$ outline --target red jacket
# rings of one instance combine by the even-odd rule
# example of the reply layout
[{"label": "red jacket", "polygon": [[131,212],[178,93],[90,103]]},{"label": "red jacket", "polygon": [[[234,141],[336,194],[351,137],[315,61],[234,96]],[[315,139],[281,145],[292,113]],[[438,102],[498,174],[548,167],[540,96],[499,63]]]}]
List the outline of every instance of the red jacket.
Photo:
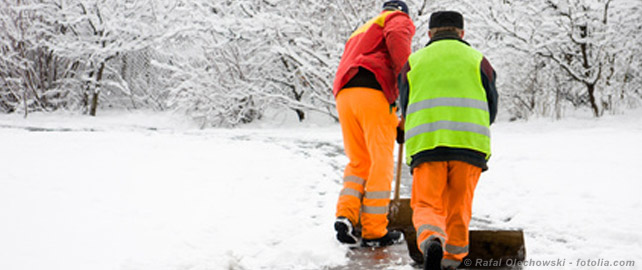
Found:
[{"label": "red jacket", "polygon": [[415,26],[408,15],[400,11],[384,11],[357,29],[348,40],[334,80],[333,91],[335,98],[339,92],[358,71],[358,67],[362,67],[372,72],[381,86],[385,96],[391,105],[395,102],[399,94],[397,86],[397,76],[411,53],[411,41],[415,31]]}]

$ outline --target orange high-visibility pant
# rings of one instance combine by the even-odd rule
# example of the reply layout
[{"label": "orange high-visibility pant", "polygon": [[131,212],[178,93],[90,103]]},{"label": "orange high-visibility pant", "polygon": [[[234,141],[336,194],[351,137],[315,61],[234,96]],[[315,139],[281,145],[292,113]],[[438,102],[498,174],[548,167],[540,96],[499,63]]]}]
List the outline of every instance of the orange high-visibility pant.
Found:
[{"label": "orange high-visibility pant", "polygon": [[417,242],[420,250],[424,253],[429,242],[434,239],[440,239],[444,249],[444,257],[442,261],[442,266],[458,266],[469,251],[469,225],[472,214],[472,203],[475,189],[481,173],[481,168],[459,161],[441,161],[437,162],[424,162],[413,169],[413,182],[411,200],[411,206],[413,210],[413,221],[417,234]]},{"label": "orange high-visibility pant", "polygon": [[376,239],[386,235],[388,222],[387,217],[394,166],[394,159],[393,155],[398,119],[395,113],[391,108],[382,92],[374,89],[356,87],[341,90],[336,99],[337,108],[343,136],[345,152],[350,161],[344,172],[344,186],[338,200],[336,216],[342,216],[347,218],[355,225],[360,222],[362,226],[362,237],[366,239]]}]

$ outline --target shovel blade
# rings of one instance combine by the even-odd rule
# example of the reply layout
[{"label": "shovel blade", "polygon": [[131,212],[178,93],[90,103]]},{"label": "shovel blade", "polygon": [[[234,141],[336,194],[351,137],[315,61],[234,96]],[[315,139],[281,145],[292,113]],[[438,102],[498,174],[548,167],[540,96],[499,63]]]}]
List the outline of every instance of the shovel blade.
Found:
[{"label": "shovel blade", "polygon": [[[523,231],[521,230],[473,230],[469,232],[469,253],[467,257],[473,265],[466,265],[466,269],[493,268],[505,268],[507,263],[513,263],[525,260],[526,254]],[[398,230],[403,232],[407,245],[410,257],[419,264],[423,264],[423,257],[417,246],[417,238],[415,229],[412,220],[412,210],[410,206],[410,199],[399,199],[390,201],[390,208],[388,216],[389,223],[388,228],[392,230]]]}]

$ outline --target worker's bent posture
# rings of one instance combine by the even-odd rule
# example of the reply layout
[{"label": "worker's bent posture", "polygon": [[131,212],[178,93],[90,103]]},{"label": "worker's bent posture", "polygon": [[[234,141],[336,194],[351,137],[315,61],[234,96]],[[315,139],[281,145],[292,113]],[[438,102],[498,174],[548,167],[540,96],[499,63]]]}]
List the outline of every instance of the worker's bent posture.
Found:
[{"label": "worker's bent posture", "polygon": [[[350,161],[344,172],[344,185],[338,200],[335,227],[338,241],[348,244],[356,244],[362,239],[363,246],[387,246],[401,241],[402,237],[400,232],[387,230],[387,217],[394,163],[393,152],[398,122],[395,105],[398,97],[397,76],[411,52],[410,44],[415,28],[408,14],[408,9],[404,1],[386,1],[381,13],[357,29],[348,40],[336,74],[333,88],[343,135],[345,151]],[[355,227],[360,221],[363,232],[358,232]]]}]

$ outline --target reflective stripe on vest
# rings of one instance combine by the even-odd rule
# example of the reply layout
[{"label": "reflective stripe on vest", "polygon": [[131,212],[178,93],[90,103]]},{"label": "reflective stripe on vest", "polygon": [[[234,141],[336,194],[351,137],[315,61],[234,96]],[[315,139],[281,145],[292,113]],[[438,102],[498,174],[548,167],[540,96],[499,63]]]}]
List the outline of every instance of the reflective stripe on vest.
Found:
[{"label": "reflective stripe on vest", "polygon": [[433,99],[423,100],[416,103],[412,104],[408,107],[407,114],[411,114],[418,111],[425,109],[429,109],[442,106],[456,107],[460,107],[475,108],[483,110],[489,112],[488,103],[483,101],[474,99],[466,98],[435,98]]},{"label": "reflective stripe on vest", "polygon": [[406,141],[416,136],[421,134],[443,130],[462,131],[475,133],[490,137],[490,131],[487,127],[480,125],[469,123],[462,122],[444,121],[440,121],[436,122],[423,124],[412,129],[408,131],[405,135]]},{"label": "reflective stripe on vest", "polygon": [[409,95],[409,102],[405,125],[406,151],[408,165],[412,163],[412,156],[424,151],[440,147],[449,147],[475,150],[485,154],[487,159],[490,157],[490,149],[489,110],[485,90],[482,84],[480,67],[483,56],[480,52],[457,40],[442,40],[433,43],[411,55],[409,59],[410,70],[407,75],[410,88]]}]

